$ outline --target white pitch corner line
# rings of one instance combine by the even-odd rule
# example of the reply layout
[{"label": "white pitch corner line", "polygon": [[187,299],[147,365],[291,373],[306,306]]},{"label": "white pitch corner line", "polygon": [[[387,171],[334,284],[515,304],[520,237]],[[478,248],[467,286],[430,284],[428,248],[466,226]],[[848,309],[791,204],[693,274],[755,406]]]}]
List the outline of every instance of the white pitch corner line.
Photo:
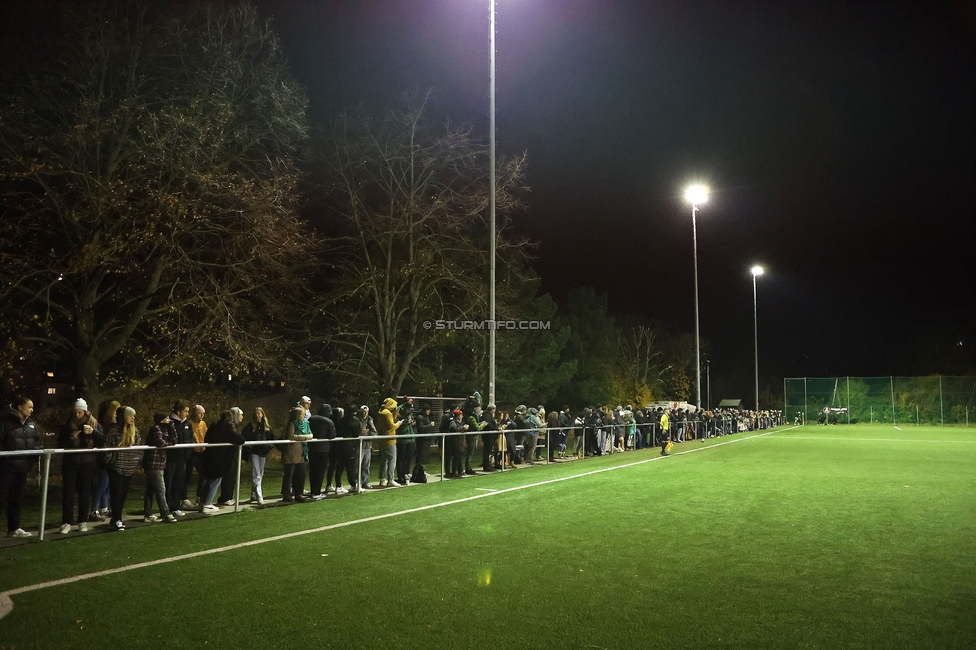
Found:
[{"label": "white pitch corner line", "polygon": [[[0,592],[0,620],[13,610],[12,596],[48,588],[115,574],[234,550],[360,524],[396,517],[499,495],[641,465],[662,460],[664,456],[656,456],[651,458],[514,487],[496,490],[454,500],[333,524],[211,549],[139,563],[21,587]],[[679,456],[702,451],[726,445],[767,436],[774,432],[781,432],[799,428],[795,426],[783,429],[775,429],[768,432],[733,439],[705,446],[673,453],[671,456]]]}]

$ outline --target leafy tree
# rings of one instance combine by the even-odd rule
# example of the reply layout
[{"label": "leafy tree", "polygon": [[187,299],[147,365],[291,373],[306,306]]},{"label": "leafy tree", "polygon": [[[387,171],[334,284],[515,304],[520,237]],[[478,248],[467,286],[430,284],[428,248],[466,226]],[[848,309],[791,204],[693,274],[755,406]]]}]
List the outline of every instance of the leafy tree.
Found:
[{"label": "leafy tree", "polygon": [[[322,161],[326,216],[320,227],[333,239],[328,258],[334,274],[319,312],[327,317],[328,364],[351,390],[374,391],[381,395],[398,394],[417,367],[419,357],[445,333],[423,325],[438,321],[487,318],[489,249],[486,219],[488,208],[488,152],[485,144],[473,137],[469,128],[432,128],[427,121],[428,94],[405,94],[402,103],[375,121],[361,110],[344,113],[333,123],[324,141]],[[498,212],[503,215],[518,206],[517,194],[522,188],[524,155],[499,162],[496,201]],[[498,237],[500,260],[510,253],[517,255],[523,244]]]},{"label": "leafy tree", "polygon": [[307,138],[305,94],[286,72],[277,36],[250,4],[90,2],[73,19],[57,61],[19,84],[16,95],[0,109],[0,176],[3,216],[0,234],[3,315],[27,325],[22,338],[72,365],[80,392],[94,398],[103,388],[122,391],[150,384],[176,368],[235,370],[273,366],[302,285],[301,276],[310,256],[295,210],[299,159]]}]

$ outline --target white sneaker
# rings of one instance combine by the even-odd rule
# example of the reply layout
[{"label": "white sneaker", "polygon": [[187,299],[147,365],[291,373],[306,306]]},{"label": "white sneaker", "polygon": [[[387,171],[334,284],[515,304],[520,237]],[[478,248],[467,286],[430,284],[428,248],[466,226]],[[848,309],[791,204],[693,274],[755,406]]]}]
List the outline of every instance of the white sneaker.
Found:
[{"label": "white sneaker", "polygon": [[88,530],[88,526],[87,522],[81,522],[79,525],[79,531],[82,532],[87,532]]},{"label": "white sneaker", "polygon": [[338,495],[343,495],[348,493],[347,489],[340,486],[340,487],[332,489],[334,490],[332,491]]},{"label": "white sneaker", "polygon": [[206,504],[201,508],[201,512],[209,513],[218,512],[220,508],[212,504]]},{"label": "white sneaker", "polygon": [[144,523],[156,523],[160,521],[159,515],[153,514],[152,515],[144,516],[144,520],[143,518]]},{"label": "white sneaker", "polygon": [[388,482],[388,487],[398,488],[402,487],[400,484],[392,480],[391,480],[389,481]]},{"label": "white sneaker", "polygon": [[67,534],[69,533],[71,529],[71,525],[66,523],[60,527],[59,532],[61,534]]},{"label": "white sneaker", "polygon": [[177,510],[173,511],[172,515],[179,517],[181,517],[185,516],[185,512],[182,510]]},{"label": "white sneaker", "polygon": [[325,499],[327,495],[325,493],[321,493],[312,496],[311,499],[317,501]]},{"label": "white sneaker", "polygon": [[220,503],[220,505],[225,506],[234,506],[236,502],[235,501],[234,499],[229,499],[225,501]]},{"label": "white sneaker", "polygon": [[14,538],[28,538],[32,536],[32,533],[26,531],[21,528],[19,528],[13,531],[8,532],[7,536]]},{"label": "white sneaker", "polygon": [[186,509],[194,509],[198,508],[198,505],[188,499],[186,499],[182,501],[181,506]]}]

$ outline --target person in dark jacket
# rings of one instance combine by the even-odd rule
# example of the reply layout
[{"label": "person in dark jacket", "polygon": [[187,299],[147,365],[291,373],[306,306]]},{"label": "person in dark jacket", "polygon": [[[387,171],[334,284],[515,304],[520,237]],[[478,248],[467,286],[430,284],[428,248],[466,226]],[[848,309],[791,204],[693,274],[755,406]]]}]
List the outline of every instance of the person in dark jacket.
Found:
[{"label": "person in dark jacket", "polygon": [[[87,522],[91,508],[92,489],[95,481],[97,455],[93,453],[70,453],[62,456],[62,523],[59,533],[64,534],[70,532],[72,525],[77,523],[79,532],[87,532]],[[71,414],[59,430],[56,446],[60,449],[70,450],[93,449],[104,445],[104,432],[94,416],[89,412],[87,402],[83,399],[77,399]],[[76,522],[73,511],[76,500],[78,505],[78,516]]]},{"label": "person in dark jacket", "polygon": [[[186,448],[171,449],[166,452],[166,466],[164,470],[164,481],[166,489],[166,498],[169,511],[178,518],[184,516],[181,502],[186,473],[187,462],[193,452],[191,448]],[[189,418],[190,404],[181,398],[174,403],[173,410],[169,418],[174,428],[176,439],[176,444],[194,444],[193,430]]]},{"label": "person in dark jacket", "polygon": [[329,466],[327,478],[327,491],[332,490],[339,496],[348,492],[341,485],[341,476],[344,469],[350,486],[348,491],[356,494],[360,492],[358,479],[359,475],[359,460],[358,443],[354,440],[362,434],[363,425],[355,405],[349,405],[341,414],[336,427],[338,437],[343,439],[335,443],[331,443]]},{"label": "person in dark jacket", "polygon": [[125,452],[125,448],[141,445],[141,436],[135,425],[136,411],[132,408],[123,406],[116,411],[116,423],[111,426],[106,436],[106,448],[123,448],[122,450],[107,453],[109,457],[106,462],[109,477],[111,520],[112,530],[121,531],[125,529],[123,521],[124,504],[130,487],[133,475],[138,468],[143,458],[143,452],[138,450]]},{"label": "person in dark jacket", "polygon": [[[225,475],[233,465],[236,458],[236,450],[233,446],[212,447],[208,446],[203,453],[200,468],[205,478],[204,487],[205,493],[201,496],[200,507],[200,512],[213,513],[220,509],[212,504]],[[204,442],[209,444],[229,443],[236,446],[244,445],[245,439],[238,431],[238,426],[244,416],[239,408],[235,407],[223,412],[218,423],[208,429]]]},{"label": "person in dark jacket", "polygon": [[[445,444],[448,467],[448,472],[444,475],[448,478],[464,478],[463,462],[464,452],[464,437],[460,435],[451,435],[446,438]],[[468,429],[468,425],[462,423],[463,412],[459,409],[454,409],[445,419],[442,423],[441,433],[457,434]]]},{"label": "person in dark jacket", "polygon": [[[167,462],[168,452],[165,448],[176,444],[176,431],[169,417],[164,413],[158,413],[153,416],[154,425],[149,431],[146,438],[146,445],[155,448],[145,452],[143,464],[146,480],[146,486],[144,498],[144,522],[153,523],[162,520],[168,523],[177,523],[175,515],[170,511],[166,497],[166,487],[164,473]],[[152,503],[154,496],[161,512],[158,517],[152,513]]]},{"label": "person in dark jacket", "polygon": [[481,415],[480,420],[484,425],[481,429],[482,433],[483,453],[483,471],[488,472],[495,471],[494,462],[496,451],[497,453],[499,428],[495,419],[496,407],[494,404],[489,404]]},{"label": "person in dark jacket", "polygon": [[[264,445],[247,445],[244,452],[250,454],[252,485],[250,500],[260,506],[264,504],[262,485],[266,464],[266,457],[273,447],[269,444]],[[259,442],[275,440],[271,426],[262,407],[256,407],[254,412],[253,421],[247,424],[242,433],[247,442]]]},{"label": "person in dark jacket", "polygon": [[[309,475],[311,499],[315,500],[326,499],[327,491],[323,493],[322,486],[329,464],[331,442],[310,442],[309,446]],[[332,418],[333,410],[330,404],[322,404],[317,413],[309,418],[309,427],[314,440],[333,440],[336,436],[336,428]]]},{"label": "person in dark jacket", "polygon": [[403,403],[399,405],[399,416],[403,421],[396,443],[396,482],[400,485],[408,485],[411,470],[416,450],[416,438],[412,435],[417,432],[416,427],[416,418],[414,412],[414,401],[408,397],[404,397]]},{"label": "person in dark jacket", "polygon": [[[20,527],[21,501],[27,484],[27,474],[37,461],[37,456],[26,456],[0,457],[0,501],[5,501],[7,508],[7,537],[28,538],[33,535]],[[0,451],[28,451],[40,448],[40,437],[36,426],[31,417],[33,410],[33,401],[23,396],[16,396],[11,404],[8,412],[0,422]]]},{"label": "person in dark jacket", "polygon": [[[431,437],[418,437],[417,442],[416,460],[411,477],[411,482],[416,483],[427,483],[427,476],[425,468],[429,458],[429,452],[431,441]],[[416,416],[416,430],[418,434],[427,434],[434,433],[434,425],[431,420],[431,405],[425,402],[420,405],[420,412]]]}]

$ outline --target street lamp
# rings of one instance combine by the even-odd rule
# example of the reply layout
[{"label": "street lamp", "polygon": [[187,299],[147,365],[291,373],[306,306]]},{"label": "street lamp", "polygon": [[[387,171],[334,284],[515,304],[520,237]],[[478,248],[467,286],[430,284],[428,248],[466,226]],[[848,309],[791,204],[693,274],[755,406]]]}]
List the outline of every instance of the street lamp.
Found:
[{"label": "street lamp", "polygon": [[490,209],[490,248],[491,252],[490,271],[490,316],[491,326],[489,330],[489,385],[488,396],[489,404],[495,404],[496,382],[496,370],[495,366],[496,348],[496,332],[495,328],[496,308],[496,172],[495,164],[496,150],[495,109],[495,0],[489,0],[490,62],[490,70],[489,151],[490,164],[489,177]]},{"label": "street lamp", "polygon": [[753,280],[754,308],[754,340],[755,362],[755,400],[756,410],[759,411],[759,377],[758,354],[758,332],[757,299],[757,285],[756,278],[764,273],[763,267],[756,265],[751,270]]},{"label": "street lamp", "polygon": [[701,370],[700,347],[699,307],[698,288],[697,245],[697,236],[696,217],[699,204],[707,202],[708,194],[708,189],[705,185],[696,184],[688,187],[685,192],[685,198],[692,206],[694,266],[695,326],[696,354],[696,406],[700,411],[701,405]]}]

